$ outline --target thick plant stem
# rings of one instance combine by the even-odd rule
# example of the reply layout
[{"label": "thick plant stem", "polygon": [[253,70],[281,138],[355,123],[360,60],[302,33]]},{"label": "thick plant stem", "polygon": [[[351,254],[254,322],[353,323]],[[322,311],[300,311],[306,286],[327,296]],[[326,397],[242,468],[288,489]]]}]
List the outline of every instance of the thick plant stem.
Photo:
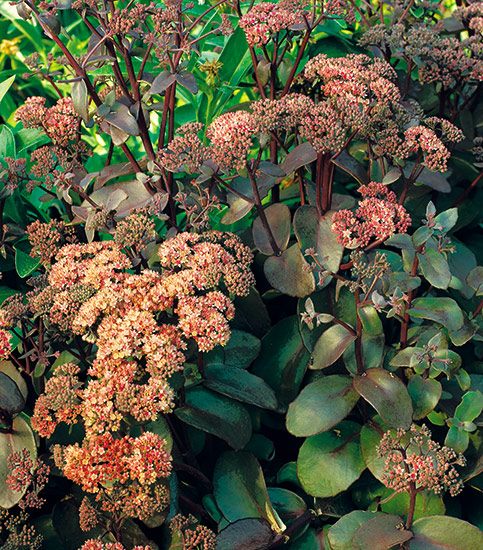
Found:
[{"label": "thick plant stem", "polygon": [[[409,322],[409,315],[406,311],[411,308],[411,303],[415,295],[415,291],[411,290],[408,295],[408,302],[407,302],[403,319],[403,322],[401,326],[400,339],[400,348],[403,349],[407,346],[407,342]],[[411,271],[411,277],[415,277],[417,275],[417,271],[419,263],[418,256],[416,250]]]},{"label": "thick plant stem", "polygon": [[316,203],[318,212],[320,216],[324,215],[331,208],[332,198],[332,185],[333,167],[330,153],[317,153],[316,170]]},{"label": "thick plant stem", "polygon": [[411,528],[414,516],[416,501],[417,494],[417,490],[414,482],[410,482],[410,501],[407,519],[406,522],[406,526],[405,524],[406,529],[410,529]]}]

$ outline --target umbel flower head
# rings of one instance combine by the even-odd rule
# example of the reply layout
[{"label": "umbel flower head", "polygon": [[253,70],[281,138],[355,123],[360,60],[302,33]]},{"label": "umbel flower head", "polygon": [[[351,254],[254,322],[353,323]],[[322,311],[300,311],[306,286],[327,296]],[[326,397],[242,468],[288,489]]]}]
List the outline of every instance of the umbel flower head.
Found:
[{"label": "umbel flower head", "polygon": [[260,47],[268,43],[272,35],[295,24],[303,21],[303,6],[302,2],[295,0],[282,0],[278,3],[262,2],[253,7],[240,19],[239,24],[244,31],[249,45]]},{"label": "umbel flower head", "polygon": [[358,190],[364,198],[359,203],[356,211],[345,209],[340,210],[335,213],[332,220],[332,231],[336,233],[338,242],[347,248],[358,248],[367,246],[371,239],[384,240],[388,238],[396,232],[405,233],[411,222],[410,217],[402,205],[397,204],[396,195],[381,183],[372,182],[367,185],[362,185]]},{"label": "umbel flower head", "polygon": [[455,466],[465,466],[465,460],[464,456],[447,447],[442,447],[431,439],[431,433],[424,424],[420,429],[414,424],[408,432],[400,428],[396,433],[389,431],[385,433],[377,448],[378,456],[385,458],[385,463],[382,480],[385,485],[397,492],[410,491],[412,486],[419,491],[426,489],[438,494],[448,490],[452,496],[456,496],[464,487]]}]

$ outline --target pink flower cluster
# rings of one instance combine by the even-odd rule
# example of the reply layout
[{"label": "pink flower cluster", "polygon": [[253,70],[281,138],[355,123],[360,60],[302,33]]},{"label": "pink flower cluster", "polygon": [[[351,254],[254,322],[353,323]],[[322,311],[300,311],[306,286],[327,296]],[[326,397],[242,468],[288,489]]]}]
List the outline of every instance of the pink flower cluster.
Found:
[{"label": "pink flower cluster", "polygon": [[157,164],[167,170],[173,172],[183,170],[189,173],[194,173],[198,172],[207,154],[206,147],[197,135],[204,126],[200,123],[188,123],[183,125],[177,130],[177,134],[169,144],[169,146],[158,153]]},{"label": "pink flower cluster", "polygon": [[431,440],[431,433],[424,425],[421,429],[413,426],[409,432],[399,429],[395,435],[390,431],[385,433],[377,448],[378,455],[385,458],[385,463],[382,481],[388,487],[398,492],[409,491],[412,485],[417,491],[428,489],[438,494],[448,490],[452,496],[456,496],[463,488],[463,484],[454,465],[465,466],[464,456],[447,447],[442,447],[437,443]]},{"label": "pink flower cluster", "polygon": [[[47,283],[27,296],[31,313],[45,315],[49,323],[59,328],[67,339],[77,335],[97,346],[96,356],[88,371],[89,378],[84,386],[79,366],[69,363],[59,366],[46,383],[45,390],[37,400],[31,425],[42,437],[49,437],[60,422],[73,423],[82,422],[86,432],[83,443],[55,449],[56,464],[68,478],[81,485],[85,491],[95,493],[104,511],[113,511],[144,518],[166,506],[166,490],[157,481],[169,474],[172,462],[163,439],[148,431],[136,438],[118,435],[127,417],[142,423],[153,421],[161,414],[172,411],[174,392],[168,381],[170,375],[183,369],[188,340],[192,339],[203,352],[227,342],[230,336],[229,320],[234,317],[234,306],[226,294],[243,295],[248,293],[254,279],[249,267],[252,260],[251,252],[235,235],[213,231],[203,234],[183,233],[159,246],[158,255],[162,271],[143,270],[140,274],[130,273],[131,261],[122,251],[117,235],[110,241],[86,244],[69,244],[60,248],[48,273]],[[124,238],[128,228],[122,228]]]},{"label": "pink flower cluster", "polygon": [[38,128],[43,129],[55,145],[66,147],[69,143],[77,138],[77,128],[80,119],[74,110],[71,98],[60,98],[55,105],[49,108],[45,107],[45,97],[29,97],[24,104],[17,111],[15,115],[15,120],[21,121],[26,128]]},{"label": "pink flower cluster", "polygon": [[47,223],[43,223],[37,220],[28,226],[26,231],[30,243],[32,247],[30,254],[34,258],[39,257],[43,265],[49,265],[52,259],[63,245],[67,243],[71,243],[76,242],[75,233],[72,227],[68,226],[61,220],[52,219]]},{"label": "pink flower cluster", "polygon": [[40,491],[44,488],[47,483],[50,472],[50,467],[39,460],[31,460],[30,452],[25,448],[21,451],[12,452],[7,459],[7,465],[9,469],[9,474],[7,475],[6,482],[10,489],[15,492],[21,492],[27,490],[18,504],[21,509],[32,508],[39,508],[44,504],[45,500],[39,496]]},{"label": "pink flower cluster", "polygon": [[386,186],[381,183],[372,182],[367,185],[363,185],[358,189],[363,197],[355,212],[347,209],[338,210],[333,216],[332,231],[337,234],[337,241],[347,248],[356,248],[365,247],[373,238],[377,240],[385,240],[396,232],[405,233],[411,222],[410,218],[404,207],[398,204],[395,193],[388,190]]},{"label": "pink flower cluster", "polygon": [[201,550],[215,550],[216,544],[216,537],[213,531],[202,525],[199,525],[197,520],[194,516],[190,515],[188,517],[178,514],[170,520],[170,527],[171,531],[179,533],[181,535],[183,543],[183,549],[190,550],[198,549]]},{"label": "pink flower cluster", "polygon": [[240,19],[239,24],[244,31],[249,45],[258,47],[266,45],[272,35],[284,29],[288,29],[294,24],[303,22],[303,10],[302,3],[294,2],[282,1],[277,4],[268,2],[263,2],[258,4],[253,7]]},{"label": "pink flower cluster", "polygon": [[244,168],[246,163],[246,158],[252,146],[252,142],[256,129],[255,122],[251,114],[246,111],[239,110],[225,113],[214,120],[208,127],[207,132],[207,136],[211,141],[210,155],[215,163],[223,170],[230,171],[233,169],[240,170]]},{"label": "pink flower cluster", "polygon": [[450,153],[441,140],[436,135],[434,131],[427,127],[423,126],[412,126],[405,131],[404,140],[397,154],[401,158],[406,158],[419,151],[424,157],[424,163],[430,170],[443,172],[447,170],[447,162],[450,157]]},{"label": "pink flower cluster", "polygon": [[11,339],[11,335],[8,330],[0,329],[0,360],[3,360],[7,359],[12,351]]}]

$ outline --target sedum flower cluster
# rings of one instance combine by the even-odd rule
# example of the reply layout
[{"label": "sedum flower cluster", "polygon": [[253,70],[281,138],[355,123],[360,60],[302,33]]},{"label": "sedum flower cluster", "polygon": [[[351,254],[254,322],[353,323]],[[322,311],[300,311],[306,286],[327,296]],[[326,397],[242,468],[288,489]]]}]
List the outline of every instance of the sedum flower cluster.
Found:
[{"label": "sedum flower cluster", "polygon": [[216,538],[214,532],[205,526],[198,524],[198,520],[194,516],[190,515],[186,517],[181,514],[178,514],[170,520],[170,528],[172,532],[178,532],[181,536],[184,550],[193,550],[197,549],[202,550],[215,550],[216,544]]},{"label": "sedum flower cluster", "polygon": [[395,233],[405,233],[411,223],[411,219],[403,206],[398,204],[395,193],[391,191],[382,183],[371,182],[367,185],[362,185],[358,190],[364,198],[359,201],[357,211],[342,209],[335,212],[332,219],[332,230],[337,236],[337,241],[347,248],[361,248],[367,246],[372,239],[379,240],[385,240]]},{"label": "sedum flower cluster", "polygon": [[128,423],[145,424],[172,410],[176,396],[168,380],[172,374],[183,369],[189,342],[194,342],[201,352],[228,343],[230,335],[229,321],[235,316],[231,295],[247,295],[254,280],[250,267],[252,252],[233,234],[212,231],[204,234],[182,233],[160,245],[157,253],[160,269],[133,273],[131,261],[122,248],[126,237],[132,245],[127,226],[111,241],[65,244],[56,250],[63,225],[51,223],[37,226],[34,253],[45,259],[55,257],[35,289],[27,295],[27,303],[11,299],[1,311],[4,329],[12,328],[22,316],[42,316],[45,324],[66,340],[78,337],[96,346],[96,354],[87,371],[88,379],[79,365],[68,363],[58,366],[48,380],[35,405],[32,426],[42,437],[50,437],[59,423],[82,423],[86,434],[82,444],[54,447],[54,461],[66,476],[94,496],[102,511],[144,519],[166,506],[167,499],[166,487],[161,483],[171,472],[171,458],[164,440],[159,435],[146,431],[136,438],[128,435]]},{"label": "sedum flower cluster", "polygon": [[39,460],[31,460],[30,451],[24,448],[20,451],[12,452],[7,458],[7,465],[10,473],[7,475],[6,482],[10,489],[15,492],[21,492],[27,490],[18,504],[21,509],[32,508],[41,508],[46,500],[38,495],[48,482],[50,471],[50,467]]},{"label": "sedum flower cluster", "polygon": [[239,24],[244,31],[249,45],[252,46],[262,47],[268,43],[272,35],[282,30],[287,29],[296,24],[303,22],[303,5],[300,1],[294,0],[281,0],[278,4],[267,2],[262,2],[254,6],[240,19]]},{"label": "sedum flower cluster", "polygon": [[250,164],[249,157],[256,139],[262,148],[274,133],[289,135],[293,134],[311,143],[318,154],[336,154],[341,151],[351,136],[368,142],[374,158],[385,157],[396,163],[419,155],[428,169],[445,172],[450,154],[446,143],[461,141],[464,137],[461,131],[448,121],[435,117],[424,119],[420,107],[414,102],[404,102],[398,87],[396,72],[390,64],[379,58],[373,59],[363,54],[353,54],[340,58],[330,58],[322,53],[307,62],[303,74],[303,81],[318,89],[318,99],[314,100],[305,95],[292,93],[277,99],[262,99],[251,103],[250,110],[229,111],[214,119],[205,131],[211,144],[207,147],[197,135],[203,127],[199,123],[184,125],[167,148],[160,151],[157,162],[160,167],[173,172],[185,169],[189,173],[200,173],[205,162],[213,163],[223,172],[241,171]]},{"label": "sedum flower cluster", "polygon": [[397,492],[410,491],[412,486],[419,491],[425,489],[433,491],[436,495],[448,490],[453,497],[457,495],[464,487],[455,466],[465,466],[465,460],[464,456],[447,447],[442,447],[431,439],[431,433],[426,426],[418,427],[413,425],[408,433],[402,429],[398,430],[396,434],[390,431],[385,433],[377,448],[378,456],[385,458],[385,463],[382,480],[385,485]]},{"label": "sedum flower cluster", "polygon": [[72,98],[60,98],[53,107],[46,107],[44,97],[29,97],[24,104],[15,112],[15,120],[22,122],[24,128],[36,128],[42,130],[51,139],[51,144],[42,146],[34,150],[30,157],[32,164],[30,179],[27,188],[30,190],[40,183],[44,183],[49,190],[54,184],[64,189],[69,187],[75,172],[82,168],[81,157],[91,153],[85,142],[81,141],[79,131],[80,117],[75,113]]}]

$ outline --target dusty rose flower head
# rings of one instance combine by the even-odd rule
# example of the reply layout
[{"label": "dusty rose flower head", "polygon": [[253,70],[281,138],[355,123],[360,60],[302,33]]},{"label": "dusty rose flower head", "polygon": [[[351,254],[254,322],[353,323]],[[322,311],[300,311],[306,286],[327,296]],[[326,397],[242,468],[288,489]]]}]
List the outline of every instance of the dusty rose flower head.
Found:
[{"label": "dusty rose flower head", "polygon": [[198,173],[207,153],[206,147],[199,138],[198,134],[204,126],[200,123],[188,123],[183,125],[177,130],[177,134],[167,147],[163,149],[158,153],[157,164],[167,170],[172,172],[183,171],[190,173]]},{"label": "dusty rose flower head", "polygon": [[401,158],[407,158],[416,153],[421,152],[424,158],[425,165],[431,170],[445,172],[447,169],[447,162],[450,157],[450,153],[441,140],[437,136],[434,131],[427,127],[423,126],[412,126],[405,131],[404,140],[397,154]]},{"label": "dusty rose flower head", "polygon": [[313,107],[314,103],[311,99],[301,94],[294,93],[285,95],[282,99],[275,100],[266,99],[255,101],[251,106],[253,117],[259,131],[268,133],[281,130],[289,132],[299,125],[302,119],[309,111]]},{"label": "dusty rose flower head", "polygon": [[50,472],[50,467],[38,460],[33,460],[30,455],[30,451],[25,448],[21,451],[12,452],[7,459],[7,465],[10,471],[6,478],[6,482],[10,489],[15,492],[20,492],[26,489],[26,492],[18,504],[21,509],[32,508],[41,508],[46,501],[39,496],[40,491],[44,488],[47,483]]},{"label": "dusty rose flower head", "polygon": [[381,183],[372,182],[367,185],[360,186],[359,191],[364,198],[359,202],[356,212],[345,209],[336,212],[333,217],[332,231],[337,234],[337,240],[347,248],[354,248],[365,247],[373,238],[377,240],[385,240],[395,233],[405,233],[411,222],[411,219],[402,205],[397,204],[396,195]]},{"label": "dusty rose flower head", "polygon": [[246,164],[246,158],[252,146],[252,140],[256,131],[256,124],[252,114],[245,111],[240,110],[225,113],[214,120],[209,126],[207,130],[207,136],[211,141],[210,153],[213,161],[223,170],[227,172],[234,170],[240,170],[244,168]]},{"label": "dusty rose flower head", "polygon": [[77,135],[77,127],[80,119],[75,112],[71,98],[60,98],[53,107],[45,108],[45,98],[41,97],[31,97],[26,100],[25,104],[18,109],[15,115],[15,119],[21,121],[26,128],[39,128],[45,131],[54,144],[64,147],[68,146],[70,142],[76,139]]},{"label": "dusty rose flower head", "polygon": [[317,153],[337,152],[341,150],[347,137],[347,133],[346,129],[340,120],[339,114],[332,107],[327,101],[313,104],[301,121],[300,130],[300,135],[312,144]]},{"label": "dusty rose flower head", "polygon": [[272,34],[274,34],[295,24],[303,21],[303,8],[301,3],[295,2],[282,2],[277,4],[266,2],[259,3],[253,7],[240,19],[239,24],[241,28],[245,31],[248,43],[252,46],[261,46],[267,44]]},{"label": "dusty rose flower head", "polygon": [[213,531],[202,525],[199,525],[197,520],[194,516],[190,515],[188,517],[178,514],[172,518],[169,524],[171,531],[176,531],[181,534],[183,542],[183,547],[187,549],[214,550],[216,545],[216,537]]},{"label": "dusty rose flower head", "polygon": [[48,265],[63,245],[67,243],[72,243],[76,241],[75,233],[72,227],[67,226],[62,220],[56,220],[52,219],[49,223],[43,223],[37,220],[27,227],[27,233],[29,241],[32,247],[30,254],[33,258],[38,257],[44,265]]},{"label": "dusty rose flower head", "polygon": [[144,249],[148,241],[153,239],[155,234],[155,225],[149,215],[148,210],[146,208],[134,210],[123,220],[118,222],[114,235],[114,241],[124,248],[128,247],[133,249],[137,253]]},{"label": "dusty rose flower head", "polygon": [[47,380],[44,391],[37,400],[34,409],[34,414],[31,419],[32,427],[43,437],[49,437],[53,432],[57,423],[64,422],[70,424],[75,423],[80,412],[79,388],[80,386],[78,375],[80,371],[79,367],[71,363],[66,363],[55,370],[53,376]]},{"label": "dusty rose flower head", "polygon": [[410,490],[412,483],[418,491],[426,489],[438,494],[448,490],[453,497],[462,491],[463,485],[455,466],[465,466],[464,456],[447,447],[442,447],[437,443],[431,440],[431,433],[424,425],[419,429],[414,424],[410,431],[398,430],[395,435],[390,431],[385,433],[377,448],[378,456],[386,458],[382,481],[388,487],[398,492]]}]

